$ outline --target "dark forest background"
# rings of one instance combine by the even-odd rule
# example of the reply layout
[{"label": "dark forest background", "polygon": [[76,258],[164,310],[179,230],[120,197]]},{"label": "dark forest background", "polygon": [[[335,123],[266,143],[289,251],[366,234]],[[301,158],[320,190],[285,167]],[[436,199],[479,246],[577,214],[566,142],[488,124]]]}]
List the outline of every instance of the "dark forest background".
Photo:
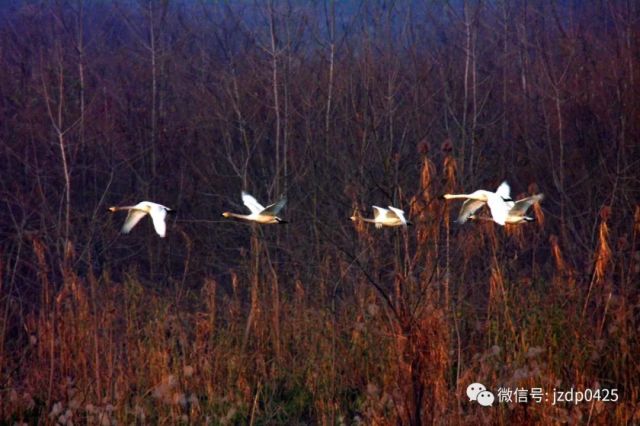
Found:
[{"label": "dark forest background", "polygon": [[[640,231],[640,5],[633,1],[113,1],[5,1],[0,8],[0,410],[2,422],[118,424],[142,423],[245,424],[534,424],[630,424],[639,423]],[[454,224],[460,203],[439,200],[441,193],[494,189],[506,178],[517,196],[542,192],[547,196],[534,210],[537,222],[503,228],[490,222]],[[464,390],[472,382],[482,382],[495,393],[498,388],[619,389],[619,402],[495,404],[489,409],[468,401]],[[266,204],[286,194],[285,226],[255,226],[222,219],[223,210],[244,212],[239,193],[244,189]],[[167,238],[159,239],[147,218],[128,235],[118,234],[125,214],[110,214],[108,206],[156,201],[178,210],[168,218]],[[348,220],[355,210],[370,217],[372,204],[402,207],[415,225],[407,229],[378,229]]]}]

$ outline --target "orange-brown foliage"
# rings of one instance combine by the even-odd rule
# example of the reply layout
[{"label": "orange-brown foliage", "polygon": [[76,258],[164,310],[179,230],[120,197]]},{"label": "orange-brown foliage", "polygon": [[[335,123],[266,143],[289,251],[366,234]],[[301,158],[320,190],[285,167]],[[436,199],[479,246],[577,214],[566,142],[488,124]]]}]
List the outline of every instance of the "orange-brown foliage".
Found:
[{"label": "orange-brown foliage", "polygon": [[[640,376],[637,370],[640,288],[640,211],[636,174],[640,135],[637,42],[640,38],[637,4],[628,2],[490,2],[320,2],[28,2],[9,0],[0,17],[0,424],[639,424]],[[532,209],[536,223],[502,227],[490,221],[453,222],[462,200],[443,201],[437,196],[488,187],[507,178],[516,193],[546,194]],[[562,404],[498,402],[488,409],[468,400],[465,387],[478,380],[497,394],[498,387],[557,390],[616,389],[621,400]],[[159,201],[177,210],[167,218],[167,238],[158,238],[146,217],[127,235],[118,233],[124,217],[106,214],[106,206],[143,200]],[[286,195],[285,225],[255,226],[221,219],[221,211],[244,209],[237,194],[244,189],[265,202]],[[405,229],[378,229],[349,215],[371,217],[371,204],[402,206],[415,226]]]}]

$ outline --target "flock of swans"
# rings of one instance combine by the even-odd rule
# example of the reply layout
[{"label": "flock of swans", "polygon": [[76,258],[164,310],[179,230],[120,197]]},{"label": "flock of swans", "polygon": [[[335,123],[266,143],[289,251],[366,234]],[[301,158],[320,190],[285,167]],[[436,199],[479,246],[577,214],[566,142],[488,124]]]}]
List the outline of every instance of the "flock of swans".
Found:
[{"label": "flock of swans", "polygon": [[478,190],[469,194],[444,194],[441,198],[448,199],[466,199],[461,208],[457,221],[460,225],[464,223],[469,219],[485,219],[475,215],[475,212],[487,203],[490,210],[493,221],[501,225],[534,221],[534,218],[525,215],[529,208],[543,199],[544,194],[538,194],[515,201],[511,200],[510,188],[505,180],[498,188],[495,192],[483,190]]},{"label": "flock of swans", "polygon": [[[441,197],[446,200],[453,199],[465,199],[456,222],[462,224],[469,220],[491,220],[500,225],[521,223],[534,221],[534,218],[526,215],[529,208],[543,199],[544,195],[540,193],[515,201],[511,198],[509,186],[505,180],[494,192],[483,190],[477,190],[468,194],[445,194]],[[151,218],[156,232],[160,237],[164,238],[166,234],[166,224],[165,220],[167,213],[173,211],[169,207],[149,201],[143,201],[135,205],[130,206],[110,207],[109,211],[114,212],[124,210],[129,211],[121,232],[127,235],[137,223],[148,214]],[[228,212],[221,213],[224,218],[233,218],[263,224],[288,223],[278,215],[286,203],[286,198],[281,198],[276,202],[265,207],[258,202],[254,197],[243,190],[241,196],[244,204],[249,210],[251,214],[243,214]],[[363,218],[357,213],[349,218],[353,221],[361,221],[375,224],[376,228],[413,225],[405,217],[404,210],[391,206],[384,208],[373,205],[374,218]],[[476,212],[485,205],[489,207],[491,217],[477,216]]]}]

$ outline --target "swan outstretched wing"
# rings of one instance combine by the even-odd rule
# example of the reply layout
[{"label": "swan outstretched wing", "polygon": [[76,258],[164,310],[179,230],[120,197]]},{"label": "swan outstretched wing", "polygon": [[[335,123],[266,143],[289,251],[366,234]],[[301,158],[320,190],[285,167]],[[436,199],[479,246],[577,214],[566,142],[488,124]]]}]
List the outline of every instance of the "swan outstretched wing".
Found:
[{"label": "swan outstretched wing", "polygon": [[510,187],[506,181],[505,181],[501,183],[501,184],[498,188],[495,193],[501,197],[502,199],[506,201],[511,200],[510,189]]},{"label": "swan outstretched wing", "polygon": [[167,214],[167,210],[163,205],[159,208],[153,209],[150,213],[153,223],[155,229],[157,233],[160,237],[164,238],[166,234],[166,226],[165,219]]},{"label": "swan outstretched wing", "polygon": [[469,218],[472,215],[486,203],[479,200],[468,199],[462,204],[457,220],[455,221],[459,224],[464,224]]},{"label": "swan outstretched wing", "polygon": [[516,216],[524,216],[529,209],[532,205],[537,203],[544,198],[544,194],[538,194],[516,201],[514,205],[510,208],[509,214]]},{"label": "swan outstretched wing", "polygon": [[134,209],[129,210],[123,226],[121,230],[122,234],[128,234],[132,229],[147,213],[145,211]]},{"label": "swan outstretched wing", "polygon": [[404,211],[400,209],[396,208],[392,206],[387,207],[391,210],[387,212],[387,216],[392,216],[392,215],[398,218],[405,227],[407,223],[407,222],[404,216]]},{"label": "swan outstretched wing", "polygon": [[377,216],[386,216],[389,212],[390,211],[386,209],[378,206],[373,205],[372,208],[373,206],[374,219],[377,218],[379,217]]},{"label": "swan outstretched wing", "polygon": [[263,209],[260,213],[261,215],[276,216],[282,209],[285,205],[287,201],[287,199],[283,197],[275,203],[272,204]]},{"label": "swan outstretched wing", "polygon": [[265,207],[260,204],[254,197],[246,192],[242,191],[241,195],[244,205],[250,210],[252,214],[258,214],[264,210],[265,210]]}]

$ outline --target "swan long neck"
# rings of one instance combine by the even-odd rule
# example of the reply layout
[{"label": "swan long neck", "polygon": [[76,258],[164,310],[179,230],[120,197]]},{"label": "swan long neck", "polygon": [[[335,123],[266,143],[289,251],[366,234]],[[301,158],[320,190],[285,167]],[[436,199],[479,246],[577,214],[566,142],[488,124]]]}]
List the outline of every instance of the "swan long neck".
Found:
[{"label": "swan long neck", "polygon": [[375,221],[374,219],[366,218],[363,217],[358,214],[358,215],[351,216],[350,219],[355,222],[358,221],[368,222],[371,223],[375,223]]},{"label": "swan long neck", "polygon": [[232,217],[240,219],[249,219],[249,215],[241,214],[230,212],[226,212],[222,214],[226,217]]},{"label": "swan long neck", "polygon": [[471,195],[473,194],[445,194],[444,193],[443,198],[448,199],[464,199],[475,198]]},{"label": "swan long neck", "polygon": [[113,212],[125,210],[131,210],[135,208],[135,206],[113,206],[108,208],[108,210]]},{"label": "swan long neck", "polygon": [[443,197],[445,199],[470,199],[482,201],[486,201],[488,199],[487,198],[486,194],[482,194],[472,193],[470,194],[444,194]]}]

